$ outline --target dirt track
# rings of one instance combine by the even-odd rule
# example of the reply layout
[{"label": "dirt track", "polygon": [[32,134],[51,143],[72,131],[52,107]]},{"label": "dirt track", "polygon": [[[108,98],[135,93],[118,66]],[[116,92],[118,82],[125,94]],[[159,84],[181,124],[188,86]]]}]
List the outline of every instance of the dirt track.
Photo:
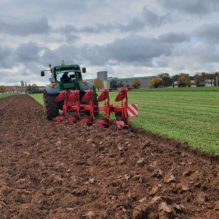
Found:
[{"label": "dirt track", "polygon": [[126,130],[118,131],[114,126],[109,129],[105,129],[98,127],[84,127],[80,125],[56,124],[45,119],[42,107],[29,97],[24,95],[7,98],[0,100],[0,219],[7,218],[117,218],[200,218],[219,219],[219,160],[204,157],[180,144],[173,141],[158,138],[139,130]]}]

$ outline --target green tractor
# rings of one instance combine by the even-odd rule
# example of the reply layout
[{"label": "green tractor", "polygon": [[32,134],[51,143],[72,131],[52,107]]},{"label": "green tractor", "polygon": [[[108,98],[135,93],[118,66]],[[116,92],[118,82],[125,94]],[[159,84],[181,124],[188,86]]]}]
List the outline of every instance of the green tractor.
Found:
[{"label": "green tractor", "polygon": [[[47,85],[44,91],[44,102],[46,114],[48,120],[52,120],[59,115],[59,110],[63,110],[63,107],[64,101],[59,101],[58,97],[62,91],[68,91],[77,90],[79,91],[80,99],[81,101],[85,94],[85,90],[93,90],[94,92],[93,101],[95,105],[98,105],[96,89],[93,85],[89,84],[82,79],[82,73],[86,73],[86,68],[82,68],[78,65],[68,65],[62,64],[62,65],[51,67],[51,65],[49,65],[49,70],[47,70],[41,71],[41,77],[45,76],[45,71],[49,71],[51,72],[50,85]],[[97,112],[94,114],[96,115],[99,113]]]}]

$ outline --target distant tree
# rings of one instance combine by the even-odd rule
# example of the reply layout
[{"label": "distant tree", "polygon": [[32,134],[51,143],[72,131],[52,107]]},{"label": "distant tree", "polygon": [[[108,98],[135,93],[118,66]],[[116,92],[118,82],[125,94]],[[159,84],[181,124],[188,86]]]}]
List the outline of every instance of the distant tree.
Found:
[{"label": "distant tree", "polygon": [[219,72],[215,72],[215,86],[219,86]]},{"label": "distant tree", "polygon": [[22,93],[22,87],[17,87],[17,92],[18,94]]},{"label": "distant tree", "polygon": [[12,93],[16,93],[17,91],[15,86],[12,86]]},{"label": "distant tree", "polygon": [[28,93],[31,93],[31,84],[28,84],[26,90]]},{"label": "distant tree", "polygon": [[33,85],[29,84],[26,89],[19,89],[20,92],[25,92],[34,93],[38,93],[39,91],[39,87],[35,84],[31,84]]},{"label": "distant tree", "polygon": [[94,81],[94,85],[99,91],[99,89],[103,89],[104,87],[104,85],[102,81],[98,79],[95,79]]},{"label": "distant tree", "polygon": [[152,87],[157,88],[162,85],[163,82],[161,77],[157,76],[157,77],[152,78],[149,82]]},{"label": "distant tree", "polygon": [[110,88],[115,89],[119,88],[118,87],[118,84],[116,79],[114,79],[110,81]]},{"label": "distant tree", "polygon": [[170,73],[163,73],[159,75],[158,76],[162,79],[163,83],[163,86],[166,87],[172,86],[172,80],[169,74]]},{"label": "distant tree", "polygon": [[174,85],[175,87],[174,82],[177,82],[179,77],[179,75],[174,75],[171,77],[172,81],[172,85],[174,88]]},{"label": "distant tree", "polygon": [[117,85],[119,89],[120,88],[125,86],[124,85],[122,81],[119,81]]},{"label": "distant tree", "polygon": [[5,92],[13,93],[13,87],[9,86],[5,86]]},{"label": "distant tree", "polygon": [[34,84],[32,84],[32,92],[35,93],[39,92],[39,88],[38,85]]},{"label": "distant tree", "polygon": [[24,87],[25,83],[24,85],[24,81],[21,81],[21,87]]},{"label": "distant tree", "polygon": [[131,87],[135,88],[139,88],[141,85],[141,84],[140,80],[136,79],[134,79],[131,84]]},{"label": "distant tree", "polygon": [[216,79],[215,74],[211,73],[206,73],[206,78],[209,82],[210,80],[211,86],[214,86],[216,83]]},{"label": "distant tree", "polygon": [[18,91],[17,86],[13,86],[12,89],[13,94],[14,93],[18,93]]},{"label": "distant tree", "polygon": [[218,86],[219,84],[219,72],[211,73],[207,73],[203,72],[202,74],[204,74],[205,78],[205,83],[207,79],[207,83],[209,84],[210,82],[211,86]]},{"label": "distant tree", "polygon": [[191,82],[189,74],[183,73],[181,73],[178,79],[178,86],[181,87],[189,87],[191,84]]},{"label": "distant tree", "polygon": [[201,87],[205,86],[205,74],[201,73],[198,73],[194,75],[193,78],[197,87]]},{"label": "distant tree", "polygon": [[2,93],[6,92],[6,90],[5,86],[0,86],[0,93]]}]

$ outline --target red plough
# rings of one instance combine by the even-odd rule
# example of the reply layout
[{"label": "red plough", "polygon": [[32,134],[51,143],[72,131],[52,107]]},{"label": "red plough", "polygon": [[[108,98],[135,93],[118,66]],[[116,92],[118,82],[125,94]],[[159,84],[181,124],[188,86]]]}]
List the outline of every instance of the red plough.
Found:
[{"label": "red plough", "polygon": [[[62,108],[63,116],[58,116],[56,117],[56,121],[59,122],[64,120],[64,117],[68,117],[67,118],[70,123],[75,123],[79,120],[80,116],[81,107],[80,100],[80,94],[79,90],[74,90],[70,91],[61,91],[61,92],[57,97],[57,102],[62,102],[63,100],[63,106]],[[71,115],[70,112],[74,112],[74,115]]]},{"label": "red plough", "polygon": [[104,105],[102,106],[98,106],[99,113],[100,112],[104,112],[104,115],[105,117],[101,119],[98,119],[97,123],[99,123],[97,124],[106,128],[108,128],[110,124],[111,120],[111,107],[110,103],[109,92],[111,90],[107,89],[104,89],[101,93],[99,97],[98,98],[98,102],[104,102]]},{"label": "red plough", "polygon": [[94,96],[94,91],[92,90],[86,90],[84,96],[82,98],[82,103],[84,104],[81,104],[81,112],[83,112],[85,116],[83,117],[82,121],[84,124],[89,126],[93,124],[95,119],[94,113],[95,113]]},{"label": "red plough", "polygon": [[122,104],[118,105],[114,104],[110,104],[110,100],[109,93],[112,90],[106,89],[102,90],[102,91],[98,98],[98,102],[103,102],[103,106],[99,106],[94,104],[94,90],[86,90],[84,94],[80,101],[80,90],[67,91],[63,91],[58,95],[57,99],[58,103],[63,101],[63,105],[62,109],[63,113],[63,116],[57,116],[55,121],[62,121],[66,116],[69,122],[74,123],[81,119],[84,124],[89,126],[95,123],[95,115],[99,113],[99,112],[103,112],[104,116],[97,120],[97,124],[103,127],[108,128],[111,123],[111,113],[114,113],[116,119],[116,123],[117,127],[121,129],[130,127],[129,117],[138,115],[138,109],[137,104],[128,104],[128,98],[127,94],[128,90],[127,88],[120,88],[117,96],[114,102],[119,102]]}]

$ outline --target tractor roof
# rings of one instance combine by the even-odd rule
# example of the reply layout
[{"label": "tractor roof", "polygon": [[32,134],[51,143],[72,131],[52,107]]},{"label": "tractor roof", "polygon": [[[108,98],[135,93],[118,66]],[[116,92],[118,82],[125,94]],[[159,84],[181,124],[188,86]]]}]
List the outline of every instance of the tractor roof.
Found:
[{"label": "tractor roof", "polygon": [[76,70],[80,70],[80,66],[78,65],[58,65],[60,66],[55,66],[54,69],[56,71],[61,71],[74,70],[75,71]]}]

